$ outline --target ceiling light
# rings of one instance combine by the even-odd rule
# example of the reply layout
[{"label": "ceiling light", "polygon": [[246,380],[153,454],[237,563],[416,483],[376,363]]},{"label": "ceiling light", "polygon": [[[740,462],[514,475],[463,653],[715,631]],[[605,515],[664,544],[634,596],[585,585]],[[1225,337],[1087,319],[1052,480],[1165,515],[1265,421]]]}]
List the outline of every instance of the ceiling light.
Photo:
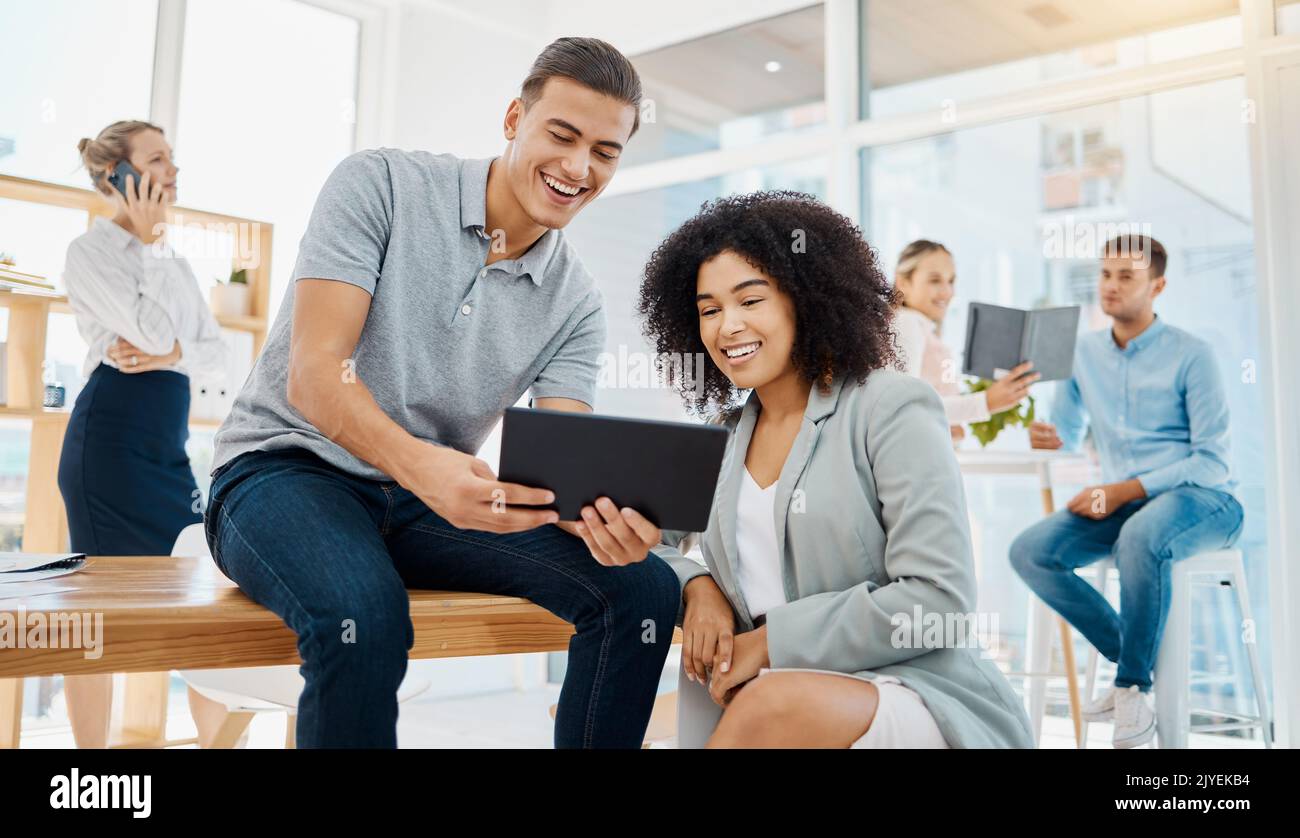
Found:
[{"label": "ceiling light", "polygon": [[770,60],[765,63],[764,68],[767,72],[772,73],[779,72],[782,68],[781,62],[774,60]]}]

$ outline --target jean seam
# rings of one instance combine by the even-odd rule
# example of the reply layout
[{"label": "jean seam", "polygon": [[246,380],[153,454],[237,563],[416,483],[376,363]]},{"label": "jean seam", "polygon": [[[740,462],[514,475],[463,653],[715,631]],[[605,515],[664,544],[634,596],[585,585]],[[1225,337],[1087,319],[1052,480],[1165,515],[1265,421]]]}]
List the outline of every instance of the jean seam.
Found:
[{"label": "jean seam", "polygon": [[[1235,506],[1239,507],[1240,503],[1228,495],[1217,507],[1206,516],[1199,519],[1198,523],[1204,523],[1212,520],[1222,513],[1230,510]],[[1162,545],[1160,549],[1156,551],[1156,555],[1172,554],[1171,546],[1178,538],[1185,534],[1187,530],[1183,529],[1173,533]],[[1235,533],[1236,528],[1227,534],[1230,536]],[[1244,514],[1241,519],[1244,521]]]},{"label": "jean seam", "polygon": [[[221,512],[225,525],[229,527],[232,533],[242,541],[251,555],[264,571],[282,590],[288,594],[287,599],[295,610],[305,629],[310,620],[309,616],[289,585],[285,582],[269,563],[264,560],[237,528],[229,514],[223,508]],[[318,654],[324,653],[314,633],[306,631],[308,640],[313,643]],[[319,741],[321,731],[314,731],[315,740]],[[301,641],[303,636],[295,631]]]},{"label": "jean seam", "polygon": [[[209,503],[209,509],[212,515],[213,526],[208,534],[210,538],[210,547],[214,561],[224,573],[224,569],[220,547],[220,539],[218,530],[219,518],[224,510],[220,500],[212,496]],[[205,520],[205,528],[208,526]]]},{"label": "jean seam", "polygon": [[418,523],[410,523],[408,527],[417,531],[504,553],[540,566],[574,580],[596,597],[601,606],[604,629],[602,641],[588,706],[587,718],[584,727],[583,748],[589,748],[594,738],[594,725],[600,685],[603,679],[608,659],[608,652],[611,634],[609,601],[599,589],[591,585],[583,577],[570,573],[561,567],[546,562],[524,552],[505,545],[465,535],[458,530],[438,529],[425,526]]},{"label": "jean seam", "polygon": [[380,487],[384,492],[387,500],[384,519],[381,526],[380,531],[381,536],[387,536],[390,532],[390,525],[393,507],[394,503],[392,491],[388,485],[381,483]]},{"label": "jean seam", "polygon": [[[1172,544],[1187,531],[1183,530],[1170,537],[1156,554],[1162,563],[1170,560],[1172,556]],[[1223,502],[1209,515],[1201,519],[1200,523],[1208,523],[1239,503],[1232,499]],[[1163,631],[1157,636],[1153,636],[1146,658],[1154,662],[1158,653],[1160,643],[1163,639]],[[1165,573],[1158,572],[1156,575],[1157,579],[1157,602],[1164,602]]]}]

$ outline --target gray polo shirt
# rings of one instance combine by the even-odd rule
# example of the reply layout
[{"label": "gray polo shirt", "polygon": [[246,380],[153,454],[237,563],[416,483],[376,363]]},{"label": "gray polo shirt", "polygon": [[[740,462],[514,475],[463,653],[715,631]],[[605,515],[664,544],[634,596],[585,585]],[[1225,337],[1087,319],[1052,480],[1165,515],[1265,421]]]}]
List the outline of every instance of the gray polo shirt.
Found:
[{"label": "gray polo shirt", "polygon": [[353,357],[356,373],[384,412],[413,436],[468,453],[476,452],[505,410],[531,389],[532,398],[565,397],[591,404],[606,335],[601,294],[560,231],[551,229],[518,259],[484,265],[494,241],[484,228],[487,175],[491,161],[388,149],[358,151],[341,162],[323,186],[301,244],[290,284],[262,352],[215,438],[213,471],[245,451],[305,448],[346,472],[373,480],[389,477],[328,439],[288,404],[286,388],[295,283],[300,278],[332,279],[356,285],[372,295],[369,312]]}]

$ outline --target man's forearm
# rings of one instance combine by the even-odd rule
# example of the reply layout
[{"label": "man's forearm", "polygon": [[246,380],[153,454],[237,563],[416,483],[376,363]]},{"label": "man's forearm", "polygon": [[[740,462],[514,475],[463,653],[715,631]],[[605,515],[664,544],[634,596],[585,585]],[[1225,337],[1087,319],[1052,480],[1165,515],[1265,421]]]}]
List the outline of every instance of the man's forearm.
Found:
[{"label": "man's forearm", "polygon": [[289,402],[324,435],[358,458],[374,466],[401,484],[406,485],[405,467],[415,460],[413,455],[424,442],[413,436],[385,414],[354,370],[345,370],[345,359],[316,359],[305,361],[291,361]]},{"label": "man's forearm", "polygon": [[1146,489],[1138,478],[1132,478],[1113,485],[1119,497],[1120,503],[1119,505],[1147,497]]}]

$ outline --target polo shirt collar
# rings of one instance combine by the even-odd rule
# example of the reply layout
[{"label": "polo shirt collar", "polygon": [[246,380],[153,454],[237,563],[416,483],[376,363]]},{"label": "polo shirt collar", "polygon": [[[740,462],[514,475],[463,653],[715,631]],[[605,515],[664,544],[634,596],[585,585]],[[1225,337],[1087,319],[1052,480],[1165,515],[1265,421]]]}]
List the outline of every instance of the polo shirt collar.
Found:
[{"label": "polo shirt collar", "polygon": [[466,229],[475,228],[482,234],[485,222],[486,189],[489,169],[494,158],[472,159],[462,161],[460,172],[460,215],[462,227]]},{"label": "polo shirt collar", "polygon": [[[486,196],[487,183],[490,166],[497,158],[463,160],[460,172],[460,218],[463,229],[473,229],[479,236],[490,240],[490,234],[485,230]],[[517,275],[526,273],[536,286],[541,286],[546,269],[559,239],[559,231],[552,229],[545,232],[528,250],[517,259],[494,263],[494,267],[510,270]]]}]

